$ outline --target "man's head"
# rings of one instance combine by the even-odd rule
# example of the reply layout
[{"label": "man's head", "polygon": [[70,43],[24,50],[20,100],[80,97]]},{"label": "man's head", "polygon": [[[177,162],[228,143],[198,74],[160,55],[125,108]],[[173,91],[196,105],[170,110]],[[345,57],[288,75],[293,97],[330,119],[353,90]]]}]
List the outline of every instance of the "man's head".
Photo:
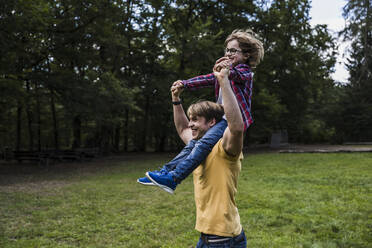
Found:
[{"label": "man's head", "polygon": [[243,30],[237,29],[232,32],[225,40],[225,56],[229,57],[234,67],[235,65],[242,63],[247,64],[253,68],[254,68],[260,63],[264,56],[264,50],[262,42],[256,37],[257,35],[251,30]]},{"label": "man's head", "polygon": [[187,113],[189,120],[189,126],[192,131],[192,139],[197,140],[201,138],[208,130],[221,120],[224,114],[224,110],[222,105],[209,101],[200,101],[193,104],[188,108]]}]

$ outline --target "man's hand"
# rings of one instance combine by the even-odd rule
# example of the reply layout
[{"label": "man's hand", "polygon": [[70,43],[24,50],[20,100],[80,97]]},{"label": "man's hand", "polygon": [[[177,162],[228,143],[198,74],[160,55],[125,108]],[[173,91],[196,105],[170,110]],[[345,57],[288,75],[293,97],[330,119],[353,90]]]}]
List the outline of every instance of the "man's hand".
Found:
[{"label": "man's hand", "polygon": [[230,71],[230,62],[226,60],[222,60],[222,61],[218,63],[218,66],[215,66],[213,71],[220,85],[225,83],[228,82],[228,78]]},{"label": "man's hand", "polygon": [[180,99],[180,95],[184,89],[184,85],[183,85],[181,80],[179,80],[175,81],[172,85],[170,91],[171,89],[172,99],[174,101],[179,101]]}]

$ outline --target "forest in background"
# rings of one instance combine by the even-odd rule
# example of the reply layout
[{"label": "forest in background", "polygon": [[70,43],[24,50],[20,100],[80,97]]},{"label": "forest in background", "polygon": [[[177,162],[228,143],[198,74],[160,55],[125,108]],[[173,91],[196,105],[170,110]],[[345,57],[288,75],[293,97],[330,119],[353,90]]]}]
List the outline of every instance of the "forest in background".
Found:
[{"label": "forest in background", "polygon": [[[255,70],[252,109],[255,122],[246,134],[245,145],[268,143],[272,133],[281,130],[287,130],[290,143],[340,143],[348,141],[359,142],[372,141],[372,27],[371,0],[352,0],[345,2],[343,13],[346,24],[345,29],[338,36],[351,43],[347,65],[350,75],[348,84],[336,83],[330,76],[334,69],[337,53],[336,37],[332,36],[326,25],[311,26],[309,13],[311,0],[281,0],[275,1],[245,0],[126,0],[1,0],[0,21],[0,149],[24,150],[71,149],[86,147],[99,147],[103,152],[152,151],[176,150],[182,146],[174,127],[169,89],[173,81],[210,73],[215,61],[223,55],[225,38],[235,29],[252,29],[260,36],[265,48],[265,59]],[[213,89],[207,88],[200,91],[185,91],[183,100],[186,106],[198,99],[215,100]]]}]

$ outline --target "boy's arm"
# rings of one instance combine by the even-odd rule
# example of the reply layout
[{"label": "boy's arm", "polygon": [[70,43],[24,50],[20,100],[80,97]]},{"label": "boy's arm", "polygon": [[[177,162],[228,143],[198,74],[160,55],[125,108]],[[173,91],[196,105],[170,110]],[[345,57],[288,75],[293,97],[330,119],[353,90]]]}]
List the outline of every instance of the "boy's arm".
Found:
[{"label": "boy's arm", "polygon": [[216,79],[213,73],[210,74],[197,76],[190,79],[184,80],[181,81],[184,87],[185,88],[190,89],[192,90],[201,88],[210,87],[214,86],[216,82]]},{"label": "boy's arm", "polygon": [[[180,95],[183,90],[183,88],[178,86],[179,82],[180,81],[175,81],[177,82],[174,82],[171,88],[173,107],[174,123],[179,136],[183,141],[187,145],[192,138],[192,136],[191,130],[188,126],[189,121],[183,109],[181,102]],[[176,103],[179,102],[179,104],[173,104]]]},{"label": "boy's arm", "polygon": [[[239,64],[234,67],[230,66],[229,79],[233,81],[235,83],[244,85],[246,88],[246,83],[251,81],[253,76],[251,69],[248,65],[244,64]],[[227,65],[229,60],[228,57],[222,57],[216,61],[216,63],[213,69],[213,71],[215,71],[219,72],[225,63]]]},{"label": "boy's arm", "polygon": [[241,153],[243,147],[243,143],[244,125],[242,116],[235,96],[231,87],[231,85],[228,79],[229,70],[226,67],[220,70],[220,72],[214,71],[219,83],[224,101],[224,110],[228,125],[222,139],[222,145],[225,151],[230,155],[235,156]]},{"label": "boy's arm", "polygon": [[229,79],[233,81],[238,84],[242,84],[244,85],[247,81],[251,81],[253,76],[253,74],[250,67],[248,65],[244,64],[238,64],[238,65],[230,69]]},{"label": "boy's arm", "polygon": [[[182,84],[184,88],[191,89],[196,89],[214,86],[216,82],[216,78],[213,72],[210,74],[197,76],[190,79],[184,80],[181,81]],[[229,77],[229,79],[233,81],[238,84],[243,84],[244,86],[246,82],[252,80],[253,74],[250,67],[248,65],[244,64],[240,64],[238,65],[230,68]],[[227,61],[225,57],[222,57],[216,61],[216,63],[213,69],[215,72],[215,70],[219,72],[220,70],[219,65],[226,62]]]}]

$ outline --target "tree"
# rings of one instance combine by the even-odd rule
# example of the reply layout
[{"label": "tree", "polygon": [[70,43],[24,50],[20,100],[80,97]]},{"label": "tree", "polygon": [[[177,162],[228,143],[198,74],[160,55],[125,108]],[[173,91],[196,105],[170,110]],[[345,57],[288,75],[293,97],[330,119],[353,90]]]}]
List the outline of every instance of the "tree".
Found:
[{"label": "tree", "polygon": [[[37,94],[35,94],[37,87],[30,87],[38,85],[31,82],[34,74],[33,69],[42,62],[46,56],[44,39],[44,31],[48,22],[49,14],[49,10],[47,1],[41,0],[33,1],[5,1],[2,6],[0,16],[0,33],[1,37],[0,52],[2,55],[0,59],[0,83],[1,87],[6,89],[1,91],[1,99],[7,100],[6,108],[2,108],[1,116],[7,116],[10,118],[16,116],[17,120],[17,130],[15,133],[12,125],[4,127],[9,130],[3,139],[8,141],[7,145],[14,146],[12,140],[16,140],[16,149],[24,148],[22,140],[19,135],[28,136],[29,144],[29,149],[33,149],[34,141],[34,124],[40,125],[39,120],[36,124],[33,120],[38,119],[34,115],[37,111],[35,102]],[[27,125],[22,125],[25,110],[27,114],[29,133],[23,132],[22,128]],[[15,106],[11,103],[16,103],[17,114],[15,114]],[[11,139],[11,138],[16,133],[17,139]]]},{"label": "tree", "polygon": [[[335,103],[335,99],[330,99],[334,85],[329,76],[334,63],[333,43],[325,26],[309,27],[309,3],[305,0],[276,1],[246,0],[217,1],[213,0],[194,1],[188,0],[133,0],[123,1],[81,0],[31,0],[6,0],[0,9],[0,53],[0,116],[1,147],[10,146],[17,149],[76,148],[84,146],[99,146],[105,153],[138,150],[142,151],[151,150],[163,151],[169,148],[174,149],[181,144],[173,128],[169,90],[171,83],[178,79],[186,79],[197,75],[211,73],[215,61],[223,55],[225,37],[237,28],[251,28],[261,36],[265,44],[266,54],[264,61],[255,70],[253,104],[255,123],[249,131],[247,142],[265,142],[272,131],[278,129],[288,129],[292,141],[314,141],[313,137],[324,137],[323,130],[332,129],[329,110],[323,108],[328,102]],[[183,100],[187,106],[196,99],[206,99],[215,101],[213,88],[187,93]],[[342,87],[338,95],[342,99]]]},{"label": "tree", "polygon": [[266,133],[267,137],[273,130],[288,129],[289,137],[291,142],[305,141],[309,139],[304,131],[312,126],[314,121],[320,121],[316,110],[327,88],[332,86],[330,75],[335,62],[334,42],[325,26],[317,26],[311,29],[309,12],[310,6],[309,1],[303,0],[291,0],[289,1],[274,1],[271,5],[267,5],[266,1],[259,1],[256,23],[257,30],[261,30],[260,34],[264,38],[265,56],[264,61],[258,66],[255,81],[254,91],[257,98],[253,98],[253,110],[257,125],[252,132]]},{"label": "tree", "polygon": [[372,132],[371,128],[372,124],[372,61],[372,2],[369,0],[354,0],[348,2],[343,9],[343,15],[347,23],[345,29],[339,34],[347,41],[351,42],[351,47],[349,51],[349,57],[347,65],[350,75],[349,80],[349,84],[346,88],[346,96],[342,101],[343,110],[342,111],[342,123],[340,127],[346,140],[361,141],[372,140]]}]

